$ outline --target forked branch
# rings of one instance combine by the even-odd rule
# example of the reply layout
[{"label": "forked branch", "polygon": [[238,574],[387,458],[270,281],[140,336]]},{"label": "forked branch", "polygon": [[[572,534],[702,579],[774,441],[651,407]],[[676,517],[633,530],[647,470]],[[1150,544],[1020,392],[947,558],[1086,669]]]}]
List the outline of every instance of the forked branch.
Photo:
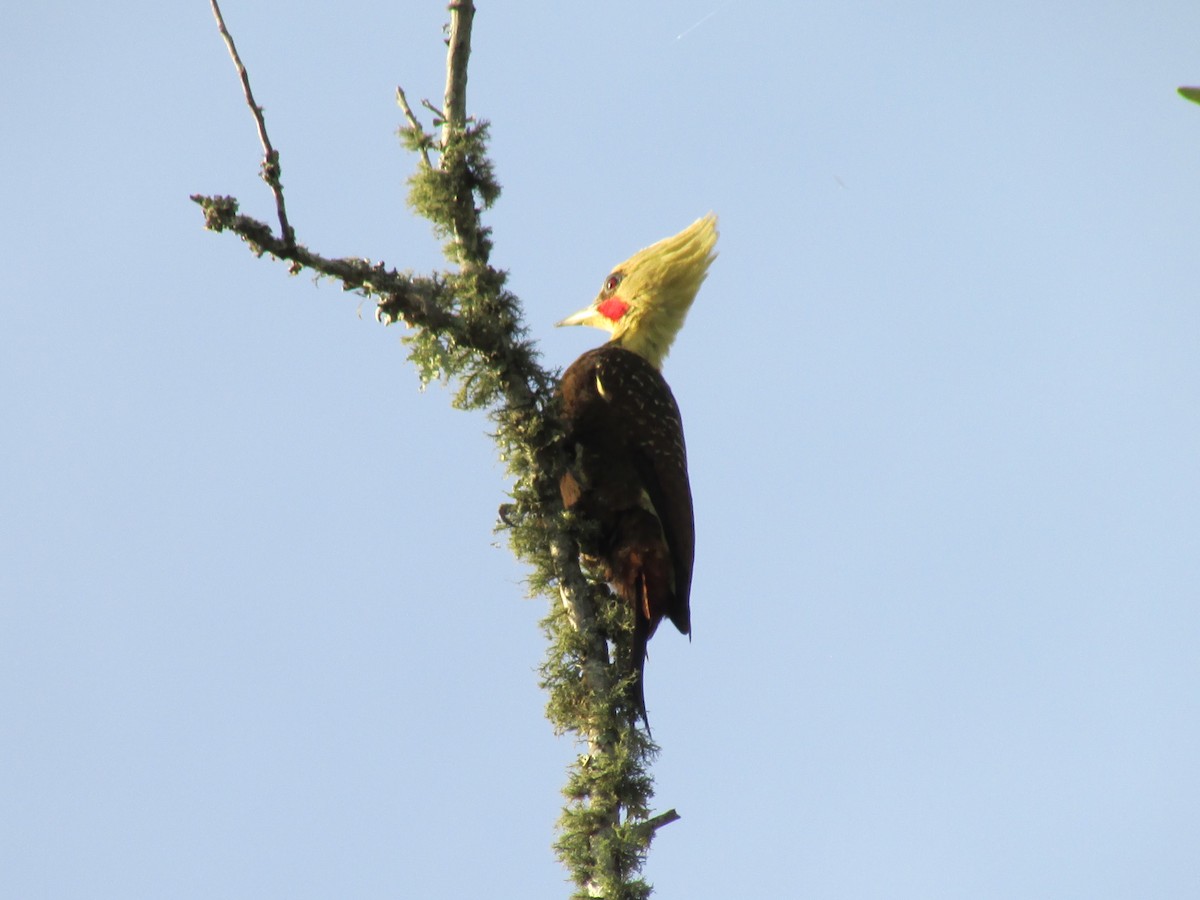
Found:
[{"label": "forked branch", "polygon": [[245,99],[254,117],[264,154],[260,175],[270,187],[274,197],[283,241],[288,247],[295,244],[294,232],[288,221],[281,177],[281,169],[278,152],[272,146],[266,127],[263,110],[254,100],[247,71],[240,58],[233,39],[226,26],[217,0],[209,0],[218,28],[232,59],[242,84]]}]

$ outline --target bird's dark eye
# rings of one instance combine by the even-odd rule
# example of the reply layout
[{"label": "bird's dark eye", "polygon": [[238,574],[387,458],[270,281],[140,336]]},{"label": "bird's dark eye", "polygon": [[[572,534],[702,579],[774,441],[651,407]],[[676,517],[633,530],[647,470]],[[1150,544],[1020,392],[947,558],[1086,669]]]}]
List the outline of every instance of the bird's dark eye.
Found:
[{"label": "bird's dark eye", "polygon": [[623,274],[618,272],[614,272],[606,279],[603,290],[607,294],[614,292],[621,282]]}]

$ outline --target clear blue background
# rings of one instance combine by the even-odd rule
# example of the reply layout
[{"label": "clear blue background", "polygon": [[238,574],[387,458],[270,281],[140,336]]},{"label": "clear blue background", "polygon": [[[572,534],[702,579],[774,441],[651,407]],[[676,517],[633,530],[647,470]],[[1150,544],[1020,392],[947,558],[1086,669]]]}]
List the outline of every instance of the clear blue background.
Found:
[{"label": "clear blue background", "polygon": [[[1200,7],[1195,3],[480,3],[468,101],[491,122],[503,198],[487,219],[548,365],[562,367],[602,335],[550,326],[591,299],[611,265],[712,209],[721,215],[721,254],[666,367],[686,418],[698,523],[693,643],[665,629],[652,644],[647,696],[661,753],[657,802],[684,815],[658,836],[647,872],[662,898],[1186,898],[1200,896],[1200,256],[1200,109],[1174,92],[1200,80]],[[0,865],[6,898],[566,897],[550,844],[570,742],[551,735],[537,683],[544,601],[524,599],[523,572],[491,530],[506,486],[482,415],[454,413],[442,388],[421,393],[398,338],[352,296],[251,256],[236,238],[205,233],[190,192],[237,194],[248,213],[272,220],[254,128],[206,2],[59,3],[8,4],[0,66],[0,253]],[[429,271],[443,264],[427,225],[408,214],[393,86],[439,101],[445,66],[440,3],[227,1],[225,9],[282,159],[293,225],[312,249]]]}]

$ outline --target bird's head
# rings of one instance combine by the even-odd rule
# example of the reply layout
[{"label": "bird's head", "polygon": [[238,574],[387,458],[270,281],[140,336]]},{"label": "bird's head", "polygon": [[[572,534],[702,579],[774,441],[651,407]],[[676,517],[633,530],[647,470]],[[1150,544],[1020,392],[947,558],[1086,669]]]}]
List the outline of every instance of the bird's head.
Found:
[{"label": "bird's head", "polygon": [[710,213],[679,233],[642,250],[614,269],[607,277],[600,293],[590,306],[564,319],[558,325],[587,325],[608,331],[612,334],[611,341],[642,356],[659,369],[678,332],[716,254],[717,217]]}]

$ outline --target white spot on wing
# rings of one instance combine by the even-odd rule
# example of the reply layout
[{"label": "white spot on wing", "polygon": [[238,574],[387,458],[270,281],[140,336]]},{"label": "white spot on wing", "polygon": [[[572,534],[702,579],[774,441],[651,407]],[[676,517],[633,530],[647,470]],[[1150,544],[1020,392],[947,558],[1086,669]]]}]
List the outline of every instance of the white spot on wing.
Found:
[{"label": "white spot on wing", "polygon": [[657,511],[649,494],[644,488],[640,495],[640,504],[642,508],[654,515],[656,519],[659,518]]}]

